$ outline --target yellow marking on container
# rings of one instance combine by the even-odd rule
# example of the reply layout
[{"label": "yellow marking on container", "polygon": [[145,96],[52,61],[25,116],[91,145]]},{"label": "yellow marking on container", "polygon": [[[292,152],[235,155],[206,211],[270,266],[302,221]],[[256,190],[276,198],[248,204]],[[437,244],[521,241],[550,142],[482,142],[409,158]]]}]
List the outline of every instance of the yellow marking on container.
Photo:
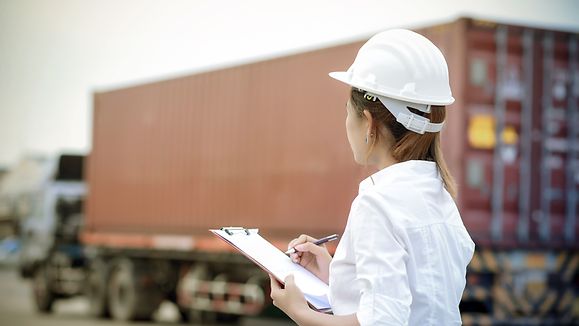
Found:
[{"label": "yellow marking on container", "polygon": [[497,272],[498,270],[498,265],[496,260],[492,252],[488,250],[483,250],[482,253],[482,255],[489,271]]},{"label": "yellow marking on container", "polygon": [[500,286],[494,286],[493,288],[494,306],[495,316],[498,317],[504,318],[506,317],[504,309],[510,313],[508,314],[514,315],[516,311],[516,308],[508,295],[506,290]]},{"label": "yellow marking on container", "polygon": [[487,288],[483,287],[476,287],[474,290],[474,294],[475,298],[482,301],[486,299],[490,296],[490,293]]},{"label": "yellow marking on container", "polygon": [[531,298],[531,299],[536,300],[545,292],[546,287],[544,283],[544,282],[531,282],[526,285],[527,292]]},{"label": "yellow marking on container", "polygon": [[545,254],[539,253],[528,253],[526,257],[526,264],[528,268],[537,269],[544,269],[546,266],[547,257]]},{"label": "yellow marking on container", "polygon": [[503,138],[503,142],[508,145],[513,145],[517,143],[518,139],[518,134],[513,126],[506,126],[503,131],[502,138]]},{"label": "yellow marking on container", "polygon": [[475,253],[468,266],[472,271],[477,271],[477,272],[482,270],[481,267],[481,263],[479,253],[478,251],[475,251]]},{"label": "yellow marking on container", "polygon": [[561,270],[562,267],[568,254],[567,252],[562,252],[557,256],[556,265],[556,269],[557,271]]},{"label": "yellow marking on container", "polygon": [[495,143],[494,126],[494,118],[490,115],[477,115],[470,118],[468,129],[468,141],[470,146],[474,148],[481,149],[492,149]]},{"label": "yellow marking on container", "polygon": [[572,305],[574,298],[572,291],[573,290],[567,290],[563,296],[562,297],[557,307],[557,312],[563,313],[566,308]]},{"label": "yellow marking on container", "polygon": [[540,306],[539,308],[539,312],[541,316],[545,316],[549,311],[552,307],[555,302],[556,298],[556,293],[553,291],[549,291],[549,292],[546,298]]},{"label": "yellow marking on container", "polygon": [[467,326],[474,325],[474,319],[472,315],[470,314],[461,314],[461,317],[463,325]]},{"label": "yellow marking on container", "polygon": [[[472,148],[481,149],[491,149],[495,147],[496,143],[496,130],[495,119],[493,115],[485,114],[479,114],[473,116],[470,118],[467,132],[469,144]],[[508,125],[504,127],[501,138],[504,144],[509,145],[515,145],[518,141],[518,134],[515,128]]]},{"label": "yellow marking on container", "polygon": [[573,255],[573,257],[567,267],[567,269],[563,274],[563,279],[566,281],[571,281],[572,277],[576,273],[578,264],[579,264],[579,255]]}]

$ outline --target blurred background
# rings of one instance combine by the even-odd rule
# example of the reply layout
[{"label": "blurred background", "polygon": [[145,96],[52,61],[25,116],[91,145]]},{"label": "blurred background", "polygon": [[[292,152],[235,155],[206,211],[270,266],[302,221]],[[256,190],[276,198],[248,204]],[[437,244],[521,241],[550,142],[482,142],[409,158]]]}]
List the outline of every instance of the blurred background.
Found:
[{"label": "blurred background", "polygon": [[578,323],[579,207],[579,4],[575,1],[289,1],[66,1],[0,0],[0,293],[1,325],[101,325],[114,321],[136,325],[141,322],[207,324],[292,325],[270,302],[266,275],[207,232],[209,228],[231,225],[260,228],[260,233],[281,248],[301,232],[319,236],[342,232],[359,181],[375,171],[354,166],[343,125],[348,89],[326,77],[329,71],[348,69],[360,46],[377,31],[402,27],[419,31],[439,46],[447,59],[455,103],[448,107],[448,121],[442,134],[445,156],[460,188],[457,202],[467,229],[477,245],[460,308],[465,325],[572,325]]}]

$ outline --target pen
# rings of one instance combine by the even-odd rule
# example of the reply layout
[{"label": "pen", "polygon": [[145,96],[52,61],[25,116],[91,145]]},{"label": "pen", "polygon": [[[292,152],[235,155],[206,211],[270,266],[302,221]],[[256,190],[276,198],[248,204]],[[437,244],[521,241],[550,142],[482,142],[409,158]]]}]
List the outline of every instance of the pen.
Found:
[{"label": "pen", "polygon": [[[337,234],[333,234],[328,236],[327,236],[317,240],[318,241],[312,242],[316,245],[319,245],[324,243],[338,239],[338,235]],[[297,252],[298,251],[294,248],[296,247],[293,247],[289,249],[284,253],[287,255]]]}]

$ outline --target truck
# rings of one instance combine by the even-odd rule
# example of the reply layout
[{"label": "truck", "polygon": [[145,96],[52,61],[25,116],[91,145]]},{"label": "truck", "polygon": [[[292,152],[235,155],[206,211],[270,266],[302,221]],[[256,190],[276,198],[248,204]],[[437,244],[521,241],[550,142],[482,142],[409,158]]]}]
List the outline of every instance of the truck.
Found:
[{"label": "truck", "polygon": [[[344,121],[348,89],[333,82],[326,73],[345,69],[365,40],[248,63],[238,64],[138,85],[99,91],[94,94],[92,150],[86,164],[86,181],[89,188],[83,211],[84,221],[80,237],[86,261],[87,292],[92,315],[123,320],[149,320],[163,299],[174,302],[184,318],[235,320],[240,316],[260,314],[269,304],[267,275],[207,231],[211,228],[234,226],[259,228],[262,235],[283,250],[291,239],[302,233],[318,237],[342,231],[359,181],[375,171],[355,165],[345,136]],[[456,102],[448,108],[447,123],[442,132],[443,152],[460,189],[457,204],[465,224],[477,247],[467,271],[467,283],[460,307],[464,325],[574,323],[579,319],[577,308],[579,249],[577,215],[579,175],[579,115],[578,111],[579,75],[576,31],[561,31],[463,17],[449,23],[415,29],[432,40],[448,60],[451,85]]]},{"label": "truck", "polygon": [[82,244],[79,237],[83,221],[83,205],[86,194],[86,185],[83,179],[84,155],[76,154],[63,154],[53,157],[26,157],[9,174],[11,186],[4,189],[12,189],[13,196],[8,196],[15,205],[18,218],[18,234],[21,245],[18,266],[21,277],[32,279],[34,301],[37,309],[42,312],[51,312],[55,300],[77,296],[85,293],[85,277],[86,261]]}]

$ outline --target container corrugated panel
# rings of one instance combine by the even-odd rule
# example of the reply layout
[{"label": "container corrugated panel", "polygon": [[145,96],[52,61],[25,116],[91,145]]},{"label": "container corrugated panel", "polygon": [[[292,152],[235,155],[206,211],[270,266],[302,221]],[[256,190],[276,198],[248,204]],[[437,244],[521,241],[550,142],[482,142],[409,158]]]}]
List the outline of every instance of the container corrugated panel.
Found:
[{"label": "container corrugated panel", "polygon": [[478,245],[513,247],[577,247],[579,242],[576,237],[579,226],[576,222],[578,211],[579,161],[578,116],[579,73],[577,53],[577,34],[467,19],[461,19],[454,23],[424,29],[420,31],[440,47],[448,59],[453,94],[457,100],[449,109],[448,124],[443,134],[443,142],[446,156],[459,185],[459,206],[466,225]]},{"label": "container corrugated panel", "polygon": [[351,202],[357,191],[357,184],[367,172],[355,165],[345,134],[344,120],[348,89],[329,78],[327,72],[341,69],[355,54],[360,44],[345,46],[286,57],[139,86],[96,94],[94,100],[93,150],[90,156],[88,179],[90,190],[87,206],[86,230],[90,232],[115,232],[181,234],[206,234],[208,228],[232,225],[258,227],[272,234],[280,233],[293,235],[305,231],[317,234],[339,231],[344,226]]}]

